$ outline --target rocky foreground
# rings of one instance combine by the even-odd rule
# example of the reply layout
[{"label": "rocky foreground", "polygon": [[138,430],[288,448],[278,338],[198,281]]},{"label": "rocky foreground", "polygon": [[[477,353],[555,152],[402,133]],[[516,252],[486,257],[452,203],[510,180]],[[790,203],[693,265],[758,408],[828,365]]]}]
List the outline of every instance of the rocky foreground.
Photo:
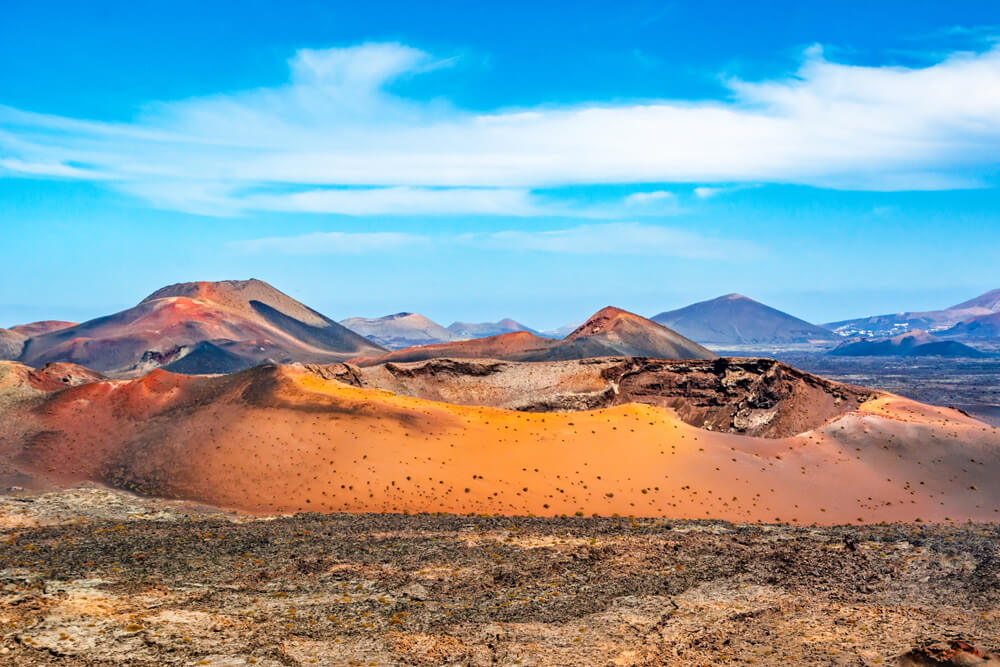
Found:
[{"label": "rocky foreground", "polygon": [[989,654],[1000,652],[1000,529],[995,525],[932,526],[903,524],[820,528],[618,518],[502,518],[494,517],[314,514],[256,518],[92,488],[38,494],[19,494],[0,498],[0,664],[411,665],[679,665],[766,664],[783,665],[998,664]]}]

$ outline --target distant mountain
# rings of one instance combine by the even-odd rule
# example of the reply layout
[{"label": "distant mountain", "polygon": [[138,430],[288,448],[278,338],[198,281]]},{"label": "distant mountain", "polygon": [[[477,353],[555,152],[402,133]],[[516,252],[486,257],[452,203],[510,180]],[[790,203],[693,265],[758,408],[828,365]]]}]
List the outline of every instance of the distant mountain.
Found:
[{"label": "distant mountain", "polygon": [[[161,288],[132,308],[115,314],[33,336],[26,341],[20,360],[35,367],[54,361],[72,362],[111,375],[127,375],[145,372],[160,365],[173,364],[186,354],[198,352],[204,363],[206,348],[200,343],[211,342],[213,348],[230,353],[217,356],[221,364],[199,363],[199,372],[229,372],[239,366],[248,367],[266,361],[332,362],[363,354],[382,353],[383,349],[261,281],[260,280],[183,283]],[[239,356],[241,363],[235,363],[231,355]]]},{"label": "distant mountain", "polygon": [[398,349],[419,345],[433,344],[459,340],[463,338],[428,318],[417,313],[402,312],[378,318],[364,318],[356,317],[342,320],[340,324],[374,342],[389,349]]},{"label": "distant mountain", "polygon": [[628,356],[673,359],[704,359],[717,358],[714,353],[663,326],[634,314],[608,306],[597,313],[562,340],[546,338],[527,332],[518,332],[471,340],[406,348],[376,357],[369,356],[356,358],[351,362],[364,366],[390,362],[418,361],[436,358],[490,358],[514,361],[552,361],[614,356]]},{"label": "distant mountain", "polygon": [[893,314],[880,315],[828,323],[823,326],[842,336],[882,337],[895,335],[913,330],[924,330],[936,333],[946,330],[965,320],[984,315],[1000,312],[1000,289],[995,289],[969,300],[941,310],[916,312],[904,312]]},{"label": "distant mountain", "polygon": [[714,299],[693,304],[680,309],[661,313],[650,319],[670,328],[690,339],[703,344],[725,345],[730,344],[764,344],[801,343],[815,341],[830,341],[833,337],[830,331],[795,317],[739,294],[729,294]]},{"label": "distant mountain", "polygon": [[970,318],[961,322],[953,327],[939,333],[940,337],[953,338],[965,340],[1000,339],[1000,312]]},{"label": "distant mountain", "polygon": [[953,357],[983,357],[983,353],[969,346],[953,340],[944,340],[923,331],[915,331],[889,338],[873,339],[855,339],[843,342],[827,354],[838,356],[900,356],[915,357],[930,356]]},{"label": "distant mountain", "polygon": [[450,332],[462,338],[480,338],[520,331],[526,331],[534,334],[538,334],[538,332],[510,318],[506,318],[497,322],[475,323],[456,322],[447,327]]}]

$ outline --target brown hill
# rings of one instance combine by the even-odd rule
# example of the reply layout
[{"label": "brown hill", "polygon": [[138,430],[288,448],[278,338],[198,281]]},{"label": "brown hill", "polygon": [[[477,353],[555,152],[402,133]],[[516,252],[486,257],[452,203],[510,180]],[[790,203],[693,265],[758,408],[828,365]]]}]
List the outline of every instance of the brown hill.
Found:
[{"label": "brown hill", "polygon": [[687,424],[670,408],[633,403],[577,412],[526,413],[487,407],[454,405],[345,385],[302,367],[262,366],[227,376],[183,376],[157,370],[139,379],[95,382],[48,393],[9,387],[0,395],[0,460],[27,473],[63,483],[91,480],[138,492],[254,511],[429,512],[527,514],[611,514],[829,523],[891,521],[993,520],[1000,509],[1000,489],[993,483],[1000,468],[998,432],[951,409],[933,408],[887,394],[855,405],[840,416],[792,437],[762,438],[710,431]]},{"label": "brown hill", "polygon": [[382,352],[381,348],[259,280],[185,283],[168,286],[152,294],[135,307],[112,315],[30,337],[19,359],[35,367],[53,361],[66,361],[83,365],[105,373],[121,376],[145,372],[159,365],[158,359],[168,358],[175,362],[188,353],[200,350],[199,344],[209,342],[224,353],[227,364],[218,368],[201,364],[202,372],[222,372],[234,370],[233,355],[242,361],[235,366],[248,367],[266,360],[287,361],[330,362],[358,355]]},{"label": "brown hill", "polygon": [[515,361],[552,361],[614,356],[627,356],[672,359],[709,359],[717,357],[714,353],[662,326],[632,313],[612,307],[605,307],[560,341],[541,337],[528,332],[518,332],[459,342],[408,348],[377,357],[365,357],[352,360],[356,364],[365,366],[388,362],[404,362],[446,357],[457,358],[488,358]]}]

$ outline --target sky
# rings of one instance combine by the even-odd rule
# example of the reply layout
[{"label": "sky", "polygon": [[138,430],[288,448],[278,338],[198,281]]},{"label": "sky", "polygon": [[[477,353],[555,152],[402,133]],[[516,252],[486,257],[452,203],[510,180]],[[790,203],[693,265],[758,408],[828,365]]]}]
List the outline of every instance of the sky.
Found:
[{"label": "sky", "polygon": [[1000,6],[995,2],[576,2],[572,3],[364,2],[61,2],[0,0],[0,327],[41,319],[84,320],[129,307],[163,285],[182,281],[260,278],[335,319],[413,311],[444,323],[512,318],[540,330],[582,320],[607,304],[650,315],[727,293],[740,292],[810,321],[825,322],[879,313],[942,308],[1000,286]]}]

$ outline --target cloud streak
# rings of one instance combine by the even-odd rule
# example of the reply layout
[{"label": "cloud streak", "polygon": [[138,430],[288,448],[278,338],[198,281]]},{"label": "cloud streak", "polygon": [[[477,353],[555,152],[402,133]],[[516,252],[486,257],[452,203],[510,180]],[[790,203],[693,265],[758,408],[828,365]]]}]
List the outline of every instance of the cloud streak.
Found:
[{"label": "cloud streak", "polygon": [[430,237],[405,233],[389,232],[356,233],[342,232],[316,232],[308,234],[286,237],[275,237],[237,241],[228,244],[232,249],[246,253],[274,253],[288,255],[356,255],[416,249],[430,244]]},{"label": "cloud streak", "polygon": [[[112,123],[69,118],[0,107],[0,175],[93,180],[141,197],[160,207],[214,215],[231,215],[258,210],[374,215],[390,214],[551,215],[610,216],[606,204],[538,198],[538,191],[566,185],[680,183],[714,186],[782,182],[837,188],[887,190],[960,188],[984,185],[977,175],[996,167],[1000,153],[1000,47],[981,53],[958,53],[924,68],[850,66],[826,60],[818,48],[808,50],[798,71],[770,81],[727,81],[732,97],[725,101],[666,100],[631,104],[596,104],[474,113],[437,99],[432,102],[407,99],[389,92],[391,82],[449,64],[403,44],[385,43],[298,52],[289,62],[290,81],[282,86],[150,105],[132,122]],[[649,202],[660,191],[635,193],[617,205],[622,212]],[[282,187],[295,192],[283,194],[268,192]]]},{"label": "cloud streak", "polygon": [[765,250],[752,242],[708,237],[682,229],[637,223],[601,223],[549,230],[512,230],[454,235],[422,235],[393,232],[354,233],[340,232],[320,232],[296,236],[266,238],[233,242],[230,247],[241,252],[298,255],[336,255],[407,251],[431,248],[443,249],[468,247],[503,252],[530,252],[573,255],[597,255],[654,256],[704,260],[717,259],[737,259],[763,255]]}]

